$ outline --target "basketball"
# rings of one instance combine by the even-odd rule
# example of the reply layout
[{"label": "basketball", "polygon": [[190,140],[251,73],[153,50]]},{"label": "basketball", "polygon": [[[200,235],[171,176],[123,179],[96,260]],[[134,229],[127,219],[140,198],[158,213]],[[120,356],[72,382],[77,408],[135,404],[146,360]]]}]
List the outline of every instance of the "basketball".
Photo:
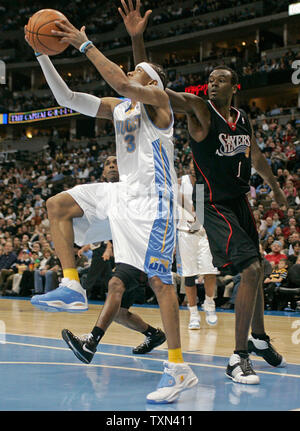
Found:
[{"label": "basketball", "polygon": [[60,43],[61,38],[52,34],[51,30],[61,30],[56,26],[55,21],[61,20],[66,18],[62,13],[56,10],[50,9],[42,9],[35,13],[29,20],[25,30],[27,36],[30,44],[35,51],[43,54],[51,56],[59,54],[65,50],[69,45],[68,43]]}]

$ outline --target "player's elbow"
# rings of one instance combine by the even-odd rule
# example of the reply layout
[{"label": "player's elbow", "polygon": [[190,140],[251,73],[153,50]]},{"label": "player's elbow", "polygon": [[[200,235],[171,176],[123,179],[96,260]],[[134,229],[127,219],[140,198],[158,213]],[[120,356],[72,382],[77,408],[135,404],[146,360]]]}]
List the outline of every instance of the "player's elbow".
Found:
[{"label": "player's elbow", "polygon": [[55,95],[55,98],[58,105],[61,106],[72,109],[73,103],[72,105],[72,101],[74,97],[74,93],[70,90],[64,93]]}]

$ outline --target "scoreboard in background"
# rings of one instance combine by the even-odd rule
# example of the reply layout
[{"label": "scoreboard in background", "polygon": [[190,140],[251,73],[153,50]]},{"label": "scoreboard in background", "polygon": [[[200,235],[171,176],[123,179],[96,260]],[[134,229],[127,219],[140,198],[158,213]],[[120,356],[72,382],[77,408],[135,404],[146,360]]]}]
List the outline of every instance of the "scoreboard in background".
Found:
[{"label": "scoreboard in background", "polygon": [[34,122],[46,120],[55,119],[80,115],[79,113],[68,108],[62,107],[52,107],[54,108],[49,108],[31,111],[27,112],[23,112],[4,114],[0,114],[0,124],[21,124]]}]

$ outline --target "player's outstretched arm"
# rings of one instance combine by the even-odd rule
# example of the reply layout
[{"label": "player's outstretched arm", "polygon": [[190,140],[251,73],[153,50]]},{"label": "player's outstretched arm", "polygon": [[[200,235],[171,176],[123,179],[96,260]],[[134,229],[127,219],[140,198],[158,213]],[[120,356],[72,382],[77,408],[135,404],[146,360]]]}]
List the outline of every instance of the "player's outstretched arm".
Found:
[{"label": "player's outstretched arm", "polygon": [[253,166],[258,173],[269,185],[272,189],[274,198],[279,205],[288,207],[288,203],[286,198],[275,177],[265,157],[258,146],[253,132],[252,131],[251,148],[251,157]]},{"label": "player's outstretched arm", "polygon": [[[58,104],[73,110],[87,116],[110,119],[112,119],[113,108],[122,101],[116,98],[101,98],[88,94],[79,92],[75,92],[70,89],[55,68],[48,56],[37,53],[36,54],[37,59],[41,67],[46,80]],[[30,46],[27,36],[25,36],[26,41]]]},{"label": "player's outstretched arm", "polygon": [[136,66],[139,62],[148,61],[144,42],[143,35],[148,23],[149,17],[153,10],[147,10],[143,18],[141,15],[140,10],[140,0],[136,0],[136,7],[134,8],[132,0],[128,0],[128,5],[125,0],[121,0],[123,8],[119,7],[118,10],[122,18],[127,31],[131,38],[132,43],[134,62]]},{"label": "player's outstretched arm", "polygon": [[87,57],[94,65],[105,81],[119,94],[132,100],[142,102],[142,103],[162,108],[168,108],[169,103],[169,99],[166,93],[155,85],[150,85],[144,86],[129,78],[122,70],[119,66],[111,61],[100,52],[87,37],[85,33],[85,27],[82,27],[81,30],[77,30],[68,20],[55,21],[55,24],[62,30],[60,31],[51,30],[54,35],[61,37],[61,42],[66,42],[85,53]]}]

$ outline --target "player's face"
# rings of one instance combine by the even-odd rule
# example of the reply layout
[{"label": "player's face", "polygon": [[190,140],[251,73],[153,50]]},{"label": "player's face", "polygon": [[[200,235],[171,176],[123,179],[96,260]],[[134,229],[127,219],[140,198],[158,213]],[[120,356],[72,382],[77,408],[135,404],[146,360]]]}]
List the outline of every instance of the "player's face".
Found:
[{"label": "player's face", "polygon": [[144,86],[148,84],[149,84],[150,81],[153,81],[149,76],[141,67],[137,67],[134,71],[128,72],[127,75],[129,78],[130,79]]},{"label": "player's face", "polygon": [[209,77],[208,84],[208,95],[210,100],[218,106],[222,106],[226,104],[231,99],[233,95],[236,91],[236,85],[232,85],[232,77],[231,72],[225,69],[219,69],[212,72]]},{"label": "player's face", "polygon": [[119,174],[118,170],[117,161],[116,157],[112,156],[107,158],[104,164],[103,172],[103,176],[106,180],[108,182],[118,182],[119,180]]}]

